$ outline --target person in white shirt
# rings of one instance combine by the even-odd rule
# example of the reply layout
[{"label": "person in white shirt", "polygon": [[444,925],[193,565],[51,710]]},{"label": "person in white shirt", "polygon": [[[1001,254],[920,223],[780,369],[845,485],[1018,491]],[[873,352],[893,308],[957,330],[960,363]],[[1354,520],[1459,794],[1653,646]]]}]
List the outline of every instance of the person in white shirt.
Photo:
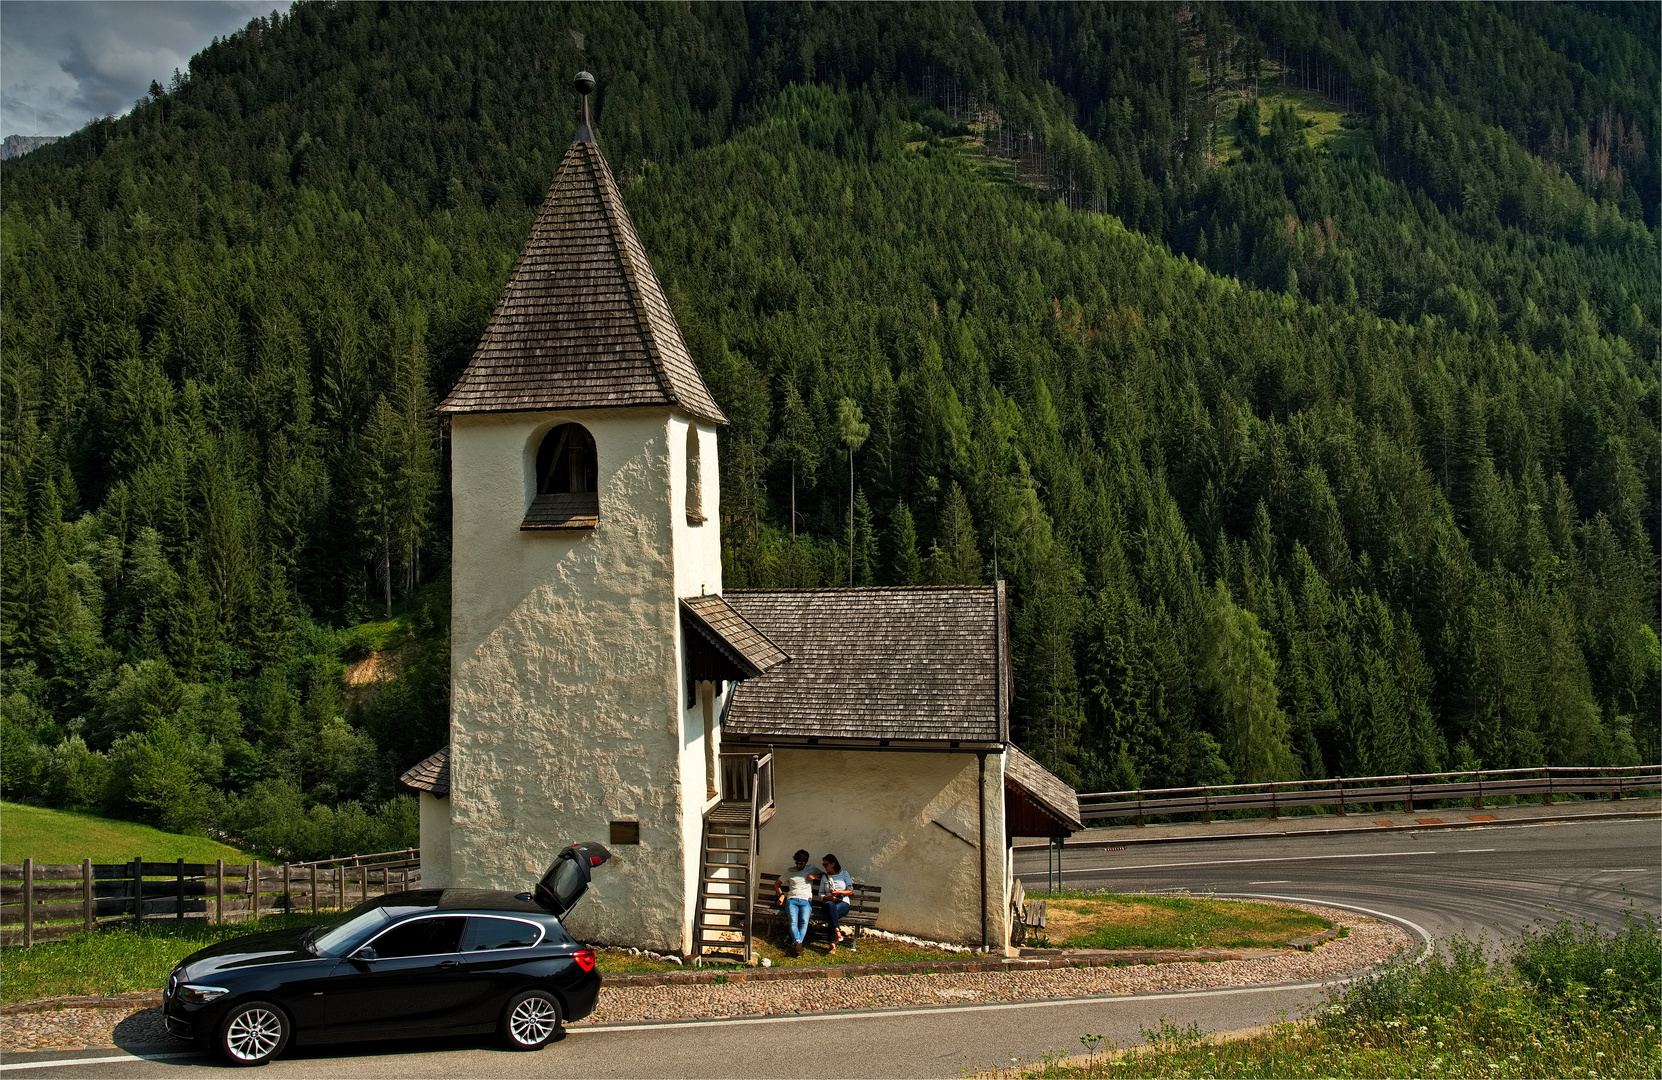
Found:
[{"label": "person in white shirt", "polygon": [[809,922],[814,886],[820,878],[820,873],[808,869],[807,864],[811,854],[806,850],[798,850],[793,856],[793,866],[782,874],[776,883],[780,905],[786,908],[791,934],[791,955],[801,956]]},{"label": "person in white shirt", "polygon": [[841,870],[840,862],[834,854],[826,854],[822,860],[823,873],[820,877],[820,895],[825,907],[828,926],[829,951],[835,954],[837,945],[843,933],[839,927],[840,920],[848,914],[852,893],[851,875]]}]

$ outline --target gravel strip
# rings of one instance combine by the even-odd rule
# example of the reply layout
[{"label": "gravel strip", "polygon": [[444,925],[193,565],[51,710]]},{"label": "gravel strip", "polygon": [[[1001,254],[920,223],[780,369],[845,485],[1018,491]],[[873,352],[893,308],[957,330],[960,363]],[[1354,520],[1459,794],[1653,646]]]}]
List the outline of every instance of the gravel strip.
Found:
[{"label": "gravel strip", "polygon": [[165,1029],[160,1007],[134,1010],[131,1005],[117,1008],[73,1008],[49,1012],[13,1014],[0,1019],[0,1051],[11,1053],[20,1051],[105,1049],[115,1046],[165,1046],[186,1050],[188,1044],[169,1035]]},{"label": "gravel strip", "polygon": [[1313,952],[1282,951],[1231,961],[1108,968],[1075,968],[949,973],[933,975],[880,975],[781,982],[711,984],[604,989],[595,1013],[572,1027],[671,1020],[780,1015],[860,1009],[950,1004],[967,1001],[996,1002],[1099,995],[1125,995],[1314,980],[1352,974],[1386,961],[1413,943],[1408,934],[1393,925],[1346,912],[1306,905],[1289,905],[1347,925],[1351,934],[1316,948]]},{"label": "gravel strip", "polygon": [[[781,1015],[880,1008],[1151,993],[1302,981],[1348,975],[1382,963],[1412,944],[1412,939],[1396,926],[1346,912],[1306,905],[1291,905],[1348,926],[1351,934],[1308,952],[1274,951],[1230,961],[1142,966],[965,972],[930,975],[876,975],[785,981],[603,988],[596,1013],[571,1027],[672,1020]],[[140,1045],[186,1047],[165,1032],[159,1008],[70,1008],[50,1012],[13,1014],[0,1019],[0,1051],[68,1050]]]}]

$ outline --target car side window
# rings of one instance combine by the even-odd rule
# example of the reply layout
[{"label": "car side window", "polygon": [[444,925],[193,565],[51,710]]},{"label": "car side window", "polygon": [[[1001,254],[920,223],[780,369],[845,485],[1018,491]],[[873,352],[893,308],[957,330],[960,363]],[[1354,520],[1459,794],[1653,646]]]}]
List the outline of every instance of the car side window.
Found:
[{"label": "car side window", "polygon": [[378,959],[421,956],[456,952],[466,919],[459,917],[436,917],[412,920],[389,929],[368,944],[374,949]]},{"label": "car side window", "polygon": [[534,925],[520,920],[483,917],[469,918],[461,949],[463,953],[532,947],[542,935]]}]

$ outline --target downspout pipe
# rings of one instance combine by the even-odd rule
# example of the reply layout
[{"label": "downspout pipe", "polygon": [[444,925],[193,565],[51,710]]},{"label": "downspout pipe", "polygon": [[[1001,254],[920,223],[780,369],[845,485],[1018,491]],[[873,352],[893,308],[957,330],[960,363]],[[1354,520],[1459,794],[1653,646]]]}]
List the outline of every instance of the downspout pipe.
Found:
[{"label": "downspout pipe", "polygon": [[990,945],[990,930],[988,922],[987,864],[987,840],[986,783],[987,754],[981,751],[978,755],[978,799],[979,821],[980,887],[982,946],[985,951]]}]

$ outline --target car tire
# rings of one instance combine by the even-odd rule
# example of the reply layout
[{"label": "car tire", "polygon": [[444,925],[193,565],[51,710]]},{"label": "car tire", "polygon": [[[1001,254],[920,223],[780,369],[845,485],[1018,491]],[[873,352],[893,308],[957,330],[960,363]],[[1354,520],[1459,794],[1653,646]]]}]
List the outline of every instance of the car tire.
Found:
[{"label": "car tire", "polygon": [[522,992],[511,998],[504,1009],[499,1030],[504,1041],[511,1049],[527,1051],[540,1050],[559,1032],[562,1017],[559,1002],[547,991],[534,989]]},{"label": "car tire", "polygon": [[264,1065],[282,1053],[290,1040],[293,1028],[286,1013],[276,1004],[263,1000],[252,1000],[235,1005],[219,1024],[214,1040],[214,1050],[227,1065],[238,1067]]}]

